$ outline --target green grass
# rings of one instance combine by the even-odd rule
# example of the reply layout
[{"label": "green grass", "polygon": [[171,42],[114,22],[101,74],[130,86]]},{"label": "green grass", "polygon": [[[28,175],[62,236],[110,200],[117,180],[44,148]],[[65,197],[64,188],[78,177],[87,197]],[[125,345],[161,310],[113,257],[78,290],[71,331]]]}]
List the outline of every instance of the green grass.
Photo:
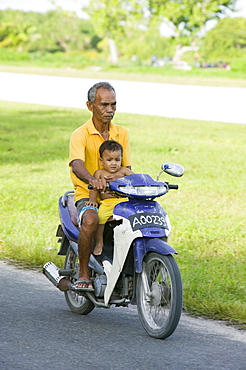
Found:
[{"label": "green grass", "polygon": [[[162,162],[169,161],[181,163],[185,168],[184,177],[176,179],[166,175],[161,179],[181,185],[179,190],[170,192],[160,200],[169,214],[173,227],[170,243],[180,254],[176,258],[181,271],[184,287],[184,308],[190,313],[228,321],[246,327],[246,273],[245,264],[246,256],[245,243],[246,194],[245,190],[246,176],[246,147],[245,143],[246,125],[240,125],[124,114],[117,113],[114,122],[126,126],[130,132],[134,172],[148,173],[155,178]],[[52,259],[61,268],[64,258],[56,255],[58,250],[55,234],[59,219],[57,208],[58,198],[67,190],[72,189],[68,167],[68,145],[71,132],[90,117],[88,111],[0,102],[1,116],[0,155],[1,165],[0,176],[1,206],[0,257],[22,262],[26,265],[40,267],[46,262]]]},{"label": "green grass", "polygon": [[176,70],[170,66],[160,67],[151,67],[151,57],[147,60],[135,63],[129,60],[120,58],[117,66],[111,66],[106,57],[102,53],[98,53],[94,51],[88,51],[83,53],[74,50],[67,53],[60,52],[52,53],[36,51],[38,52],[32,52],[12,50],[5,48],[0,48],[0,71],[27,73],[32,73],[65,76],[117,80],[125,80],[166,83],[217,86],[246,87],[246,73],[244,59],[234,59],[231,64],[232,68],[229,71],[223,68],[195,68],[194,63],[193,53],[186,53],[182,57],[189,62],[193,68],[189,71]]},{"label": "green grass", "polygon": [[123,80],[152,82],[178,84],[200,85],[207,86],[245,87],[246,87],[246,74],[242,72],[235,72],[222,69],[203,69],[195,68],[190,71],[180,71],[169,68],[140,67],[136,66],[109,67],[91,66],[81,68],[70,67],[74,64],[69,63],[58,68],[57,66],[53,66],[52,63],[43,66],[32,64],[30,62],[23,64],[14,63],[7,65],[0,61],[0,72],[30,73],[61,76],[88,78],[93,78],[101,80]]}]

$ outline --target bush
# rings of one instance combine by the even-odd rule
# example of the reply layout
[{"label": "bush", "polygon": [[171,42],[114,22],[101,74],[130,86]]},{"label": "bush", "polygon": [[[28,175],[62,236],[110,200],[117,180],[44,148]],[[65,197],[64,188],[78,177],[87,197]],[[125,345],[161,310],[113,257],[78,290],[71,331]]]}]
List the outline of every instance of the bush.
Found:
[{"label": "bush", "polygon": [[27,52],[20,52],[16,50],[12,50],[4,48],[0,48],[0,61],[3,62],[12,62],[25,61],[29,61],[30,59],[30,54]]},{"label": "bush", "polygon": [[231,66],[232,71],[241,72],[242,72],[246,73],[246,54],[245,52],[245,56],[241,58],[237,58],[232,61]]},{"label": "bush", "polygon": [[216,27],[207,32],[204,38],[202,46],[199,53],[203,58],[204,61],[217,61],[222,60],[226,62],[232,62],[236,58],[242,58],[245,54],[246,46],[246,19],[242,17],[230,18],[229,17],[220,20]]},{"label": "bush", "polygon": [[49,67],[60,68],[58,67],[84,68],[99,62],[100,54],[96,51],[91,50],[91,51],[82,52],[77,50],[68,53],[62,52],[55,52],[53,53],[45,51],[38,51],[32,52],[12,50],[4,48],[0,48],[0,63],[5,64],[26,65],[30,65],[44,67],[48,66]]}]

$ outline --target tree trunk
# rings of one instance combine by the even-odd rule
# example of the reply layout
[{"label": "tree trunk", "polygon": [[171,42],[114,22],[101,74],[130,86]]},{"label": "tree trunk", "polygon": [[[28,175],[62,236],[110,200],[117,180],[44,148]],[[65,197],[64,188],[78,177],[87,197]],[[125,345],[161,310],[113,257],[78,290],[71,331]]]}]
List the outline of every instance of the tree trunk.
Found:
[{"label": "tree trunk", "polygon": [[179,44],[179,45],[176,46],[176,50],[173,59],[173,63],[174,65],[178,65],[180,63],[182,55],[186,52],[189,51],[198,51],[199,49],[199,47],[194,45],[188,46],[183,46]]},{"label": "tree trunk", "polygon": [[115,42],[112,38],[108,38],[109,52],[110,50],[109,60],[112,65],[118,65],[118,56],[117,47]]},{"label": "tree trunk", "polygon": [[57,40],[58,44],[64,49],[65,53],[68,53],[69,51],[69,47],[67,43],[62,40]]}]

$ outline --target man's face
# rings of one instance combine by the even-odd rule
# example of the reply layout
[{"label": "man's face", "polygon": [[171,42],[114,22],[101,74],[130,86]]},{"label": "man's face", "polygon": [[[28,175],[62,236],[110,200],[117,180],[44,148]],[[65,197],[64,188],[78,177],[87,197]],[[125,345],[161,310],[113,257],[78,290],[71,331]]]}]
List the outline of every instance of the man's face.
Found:
[{"label": "man's face", "polygon": [[94,124],[106,124],[110,123],[114,116],[116,109],[116,97],[114,92],[107,90],[102,87],[98,89],[94,103],[88,101],[87,104],[88,109],[93,113],[92,119]]},{"label": "man's face", "polygon": [[121,167],[121,163],[122,159],[121,155],[121,151],[119,150],[114,151],[110,151],[106,149],[107,150],[104,150],[102,154],[102,158],[100,158],[100,161],[103,167],[107,172],[112,173],[112,174],[117,172]]}]

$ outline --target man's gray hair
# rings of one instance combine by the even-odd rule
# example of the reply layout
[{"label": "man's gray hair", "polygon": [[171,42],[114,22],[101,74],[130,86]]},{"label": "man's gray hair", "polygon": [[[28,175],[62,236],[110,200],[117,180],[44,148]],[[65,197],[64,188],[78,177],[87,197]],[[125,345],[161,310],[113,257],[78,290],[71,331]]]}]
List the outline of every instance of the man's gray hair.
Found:
[{"label": "man's gray hair", "polygon": [[88,92],[88,101],[92,102],[94,103],[98,89],[102,87],[103,88],[107,90],[112,91],[115,93],[115,90],[111,84],[107,82],[98,82],[91,87]]}]

